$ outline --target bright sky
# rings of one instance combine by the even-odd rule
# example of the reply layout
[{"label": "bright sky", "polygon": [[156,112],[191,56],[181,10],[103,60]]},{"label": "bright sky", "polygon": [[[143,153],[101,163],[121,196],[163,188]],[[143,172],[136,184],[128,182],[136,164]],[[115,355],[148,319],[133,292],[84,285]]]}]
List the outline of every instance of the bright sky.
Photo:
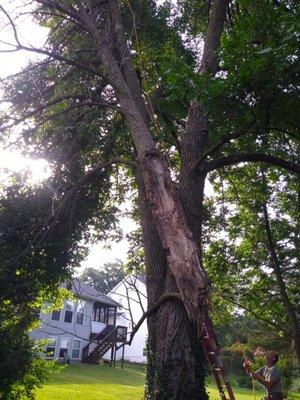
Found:
[{"label": "bright sky", "polygon": [[[0,146],[0,167],[1,181],[7,177],[4,173],[3,169],[7,169],[7,174],[28,170],[30,171],[33,182],[37,182],[46,178],[50,173],[49,168],[44,160],[32,160],[21,155],[19,151],[14,151],[9,148],[5,150]],[[47,36],[47,30],[38,26],[26,15],[17,18],[18,31],[20,40],[26,45],[30,44],[34,46],[39,47],[45,43]],[[31,60],[37,58],[36,54],[22,51],[7,53],[0,53],[0,79],[18,72]],[[15,43],[11,28],[6,17],[0,10],[0,50],[12,49],[2,42]],[[12,17],[16,17],[19,13],[19,6],[24,3],[20,0],[2,0],[1,4]],[[0,109],[5,111],[5,106],[1,105]],[[2,89],[0,85],[0,93]]]},{"label": "bright sky", "polygon": [[[38,182],[48,177],[51,172],[49,167],[46,161],[41,159],[35,160],[22,156],[19,152],[9,148],[4,150],[0,143],[0,183],[7,179],[11,173],[29,170],[32,182]],[[90,248],[90,253],[86,260],[81,264],[80,271],[85,267],[101,268],[104,263],[119,259],[126,261],[128,246],[126,239],[124,239],[120,242],[116,242],[111,245],[111,249],[104,248],[104,243],[92,244]],[[41,47],[45,42],[47,38],[47,30],[40,27],[33,22],[28,15],[20,17],[17,21],[19,37],[24,44],[36,47]],[[38,57],[33,53],[19,51],[11,53],[0,53],[0,79],[20,71],[29,61]],[[6,49],[11,48],[2,42],[14,43],[14,37],[7,20],[0,9],[0,49]],[[2,0],[1,4],[14,18],[19,12],[19,6],[25,3],[21,0]],[[135,228],[134,222],[128,218],[123,218],[120,225],[125,235]],[[206,188],[208,193],[212,192],[211,185],[207,182]]]}]

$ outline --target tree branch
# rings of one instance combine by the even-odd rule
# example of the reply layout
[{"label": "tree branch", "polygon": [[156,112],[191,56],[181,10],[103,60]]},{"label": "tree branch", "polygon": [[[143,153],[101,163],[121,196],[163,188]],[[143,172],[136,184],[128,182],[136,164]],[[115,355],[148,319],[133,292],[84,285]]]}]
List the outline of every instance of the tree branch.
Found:
[{"label": "tree branch", "polygon": [[114,164],[123,164],[136,168],[138,164],[135,162],[131,160],[121,159],[116,158],[94,167],[90,170],[83,176],[77,181],[72,190],[73,191],[76,187],[76,189],[87,181],[91,175],[101,171],[106,168]]},{"label": "tree branch", "polygon": [[261,153],[238,153],[233,155],[217,159],[206,164],[206,173],[216,169],[236,164],[243,162],[262,162],[266,163],[283,168],[291,172],[299,174],[300,172],[300,165],[287,161],[281,158]]},{"label": "tree branch", "polygon": [[19,40],[17,30],[15,25],[12,19],[9,14],[0,3],[0,9],[5,15],[9,21],[10,24],[13,30],[15,40],[17,44],[16,48],[17,47],[22,45],[21,44]]},{"label": "tree branch", "polygon": [[297,319],[295,313],[295,311],[291,303],[287,293],[286,286],[282,276],[282,269],[275,249],[275,245],[272,233],[270,224],[268,211],[266,203],[263,203],[262,205],[264,225],[267,237],[267,245],[269,250],[271,261],[272,266],[275,274],[279,289],[282,301],[291,320],[294,326],[298,327]]},{"label": "tree branch", "polygon": [[52,61],[48,59],[46,60],[44,60],[36,64],[29,67],[28,65],[26,68],[27,69],[22,69],[22,70],[16,73],[9,75],[6,76],[0,79],[0,83],[2,83],[10,80],[26,73],[35,69],[46,65],[50,63]]},{"label": "tree branch", "polygon": [[[53,52],[33,47],[29,47],[22,44],[19,39],[17,31],[16,26],[13,21],[9,14],[4,7],[0,5],[0,9],[5,15],[9,21],[9,23],[13,31],[16,44],[7,44],[15,47],[15,50],[0,50],[0,53],[5,53],[14,51],[23,50],[36,53],[36,54],[40,54],[48,56],[57,60],[76,67],[87,71],[93,74],[101,75],[99,72],[81,63],[74,60],[69,59],[62,56]],[[72,15],[72,18],[79,20],[77,16]],[[48,2],[46,1],[40,1],[43,4]],[[55,7],[58,6],[55,2]]]},{"label": "tree branch", "polygon": [[147,318],[158,310],[162,305],[168,301],[172,300],[176,300],[177,301],[182,302],[182,300],[180,294],[176,293],[168,293],[163,295],[162,295],[154,305],[143,314],[139,321],[135,326],[130,335],[130,339],[118,347],[118,349],[124,346],[125,345],[131,345],[132,342],[135,335],[143,323]]},{"label": "tree branch", "polygon": [[[48,56],[57,60],[73,66],[87,71],[95,75],[103,76],[102,75],[102,74],[97,71],[96,70],[89,67],[88,66],[74,60],[69,59],[49,51],[32,47],[25,46],[21,44],[19,44],[15,46],[15,51],[23,50],[31,52]],[[0,50],[0,53],[5,53],[12,52],[12,50]]]},{"label": "tree branch", "polygon": [[229,2],[229,0],[216,0],[212,2],[209,23],[206,34],[202,60],[201,59],[200,73],[209,73],[214,74],[217,72],[218,64],[218,48],[220,43],[220,39],[223,31],[223,27],[226,20],[226,16]]},{"label": "tree branch", "polygon": [[223,138],[213,145],[205,152],[203,154],[200,159],[195,162],[195,168],[197,168],[199,164],[203,161],[210,155],[216,152],[220,148],[231,140],[236,139],[246,134],[248,130],[252,127],[255,122],[253,118],[243,129],[243,130],[236,132],[234,132]]},{"label": "tree branch", "polygon": [[[282,330],[282,326],[272,321],[262,317],[261,314],[255,312],[248,307],[236,301],[231,298],[226,296],[227,295],[222,294],[222,297],[231,303],[243,309],[248,312],[252,315],[257,319],[269,325],[274,327],[278,330]],[[285,332],[292,338],[292,335],[287,331]]]},{"label": "tree branch", "polygon": [[64,6],[63,6],[62,2],[58,2],[53,0],[47,1],[49,0],[35,0],[39,3],[46,7],[55,11],[59,11],[64,15],[60,15],[61,18],[65,19],[67,15],[69,17],[70,17],[73,22],[77,24],[81,27],[83,27],[82,22],[82,18],[81,20],[80,15],[74,7],[69,4],[70,5]]},{"label": "tree branch", "polygon": [[[122,112],[118,107],[108,103],[99,101],[84,101],[86,102],[71,105],[65,109],[59,112],[49,116],[38,123],[36,127],[25,132],[26,133],[34,131],[37,127],[42,125],[46,122],[52,119],[76,109],[86,107],[105,107],[113,109],[119,112]],[[23,122],[27,119],[34,116],[39,112],[53,105],[57,104],[61,101],[68,99],[73,99],[80,98],[80,96],[65,96],[54,100],[50,102],[43,106],[41,106],[35,110],[19,119],[4,127],[3,129],[9,129]],[[20,139],[26,135],[22,134]],[[20,140],[18,139],[16,140],[15,144]],[[81,98],[84,99],[83,95]]]}]

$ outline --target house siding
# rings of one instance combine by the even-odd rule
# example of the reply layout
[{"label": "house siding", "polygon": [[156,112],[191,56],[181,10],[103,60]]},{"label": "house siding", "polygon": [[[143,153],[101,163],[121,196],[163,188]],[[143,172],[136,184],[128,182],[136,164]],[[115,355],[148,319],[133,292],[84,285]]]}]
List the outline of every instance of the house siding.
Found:
[{"label": "house siding", "polygon": [[[63,308],[60,311],[59,320],[52,319],[52,312],[40,314],[40,326],[29,334],[35,340],[50,339],[47,346],[49,350],[51,338],[56,340],[54,354],[51,355],[51,358],[58,359],[62,359],[64,355],[60,351],[62,344],[68,344],[66,349],[72,363],[81,362],[83,353],[83,348],[90,343],[91,333],[100,333],[107,326],[106,323],[98,322],[93,321],[94,306],[96,302],[98,306],[115,308],[118,304],[108,297],[97,292],[92,288],[87,285],[83,284],[77,282],[77,286],[79,285],[88,295],[95,294],[95,299],[78,296],[74,299],[70,300],[65,300]],[[70,311],[65,322],[65,313],[72,310],[72,317]],[[82,306],[84,310],[83,318],[78,314],[82,314]],[[74,293],[79,294],[78,286]],[[80,340],[80,349],[78,349],[78,340]],[[77,320],[77,316],[83,322],[81,323]]]},{"label": "house siding", "polygon": [[[63,338],[69,339],[69,344],[68,353],[73,361],[80,361],[82,357],[82,348],[89,343],[89,339],[91,332],[93,309],[94,302],[91,300],[81,299],[83,300],[75,300],[74,303],[73,313],[71,322],[64,322],[67,302],[64,303],[64,306],[60,313],[60,317],[58,321],[52,319],[52,312],[40,315],[41,325],[35,330],[31,332],[31,336],[34,340],[56,338],[56,342],[54,358],[59,358],[59,352],[61,343]],[[83,324],[76,323],[78,303],[83,301],[85,305],[85,309],[83,321]],[[78,358],[72,357],[73,339],[77,340],[81,340],[80,350]],[[102,329],[106,326],[104,325]]]},{"label": "house siding", "polygon": [[[121,312],[117,319],[117,325],[126,327],[129,335],[133,329],[130,312],[128,310],[128,297],[129,299],[131,312],[134,324],[137,324],[144,312],[143,310],[147,310],[146,285],[133,275],[129,275],[109,292],[109,296],[124,307],[119,309]],[[124,352],[124,359],[133,362],[144,363],[148,360],[145,354],[145,348],[148,335],[147,322],[145,320],[135,335],[131,345],[130,346],[126,345]],[[119,349],[116,356],[117,360],[122,359],[122,349]],[[128,334],[127,340],[130,338]],[[107,355],[104,357],[108,357],[108,353]]]}]

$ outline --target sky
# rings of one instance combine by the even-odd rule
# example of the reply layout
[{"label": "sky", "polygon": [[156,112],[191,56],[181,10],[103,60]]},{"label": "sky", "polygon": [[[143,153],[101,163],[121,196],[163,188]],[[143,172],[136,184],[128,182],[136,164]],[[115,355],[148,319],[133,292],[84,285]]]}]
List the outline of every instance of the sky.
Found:
[{"label": "sky", "polygon": [[[47,178],[51,174],[51,170],[45,160],[39,159],[35,160],[22,156],[19,151],[14,150],[10,147],[4,149],[0,142],[0,182],[6,181],[11,173],[29,170],[31,175],[31,181],[35,183]],[[79,273],[86,267],[101,268],[106,263],[119,259],[126,262],[128,246],[126,239],[121,241],[112,243],[110,249],[106,248],[104,243],[100,242],[90,246],[90,252],[85,261],[83,261],[79,269]],[[40,27],[31,20],[27,13],[17,19],[18,36],[22,43],[36,47],[42,47],[47,39],[47,29]],[[18,72],[31,60],[35,60],[38,56],[34,53],[22,51],[7,53],[0,53],[0,79]],[[5,44],[2,42],[14,43],[14,35],[6,17],[0,10],[0,49],[11,49],[12,47]],[[18,13],[20,5],[24,3],[22,0],[1,0],[1,4],[10,14],[14,19]],[[136,227],[135,223],[129,218],[123,218],[120,222],[120,226],[123,231],[124,236]],[[211,187],[208,182],[205,189],[209,194],[212,190]],[[0,110],[5,110],[5,106],[0,104]],[[1,91],[1,80],[0,82],[0,93]]]}]

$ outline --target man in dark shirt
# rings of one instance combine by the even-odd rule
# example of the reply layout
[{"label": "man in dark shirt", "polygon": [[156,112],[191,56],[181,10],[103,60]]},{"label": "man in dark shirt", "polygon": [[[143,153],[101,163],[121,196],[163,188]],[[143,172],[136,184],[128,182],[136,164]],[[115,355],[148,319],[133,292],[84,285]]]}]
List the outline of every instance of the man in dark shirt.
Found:
[{"label": "man in dark shirt", "polygon": [[253,379],[263,384],[266,390],[266,395],[263,400],[283,400],[283,395],[281,389],[281,375],[279,369],[275,365],[278,360],[278,355],[273,352],[266,352],[266,365],[255,372],[251,372],[251,363],[248,359],[244,362],[244,366],[247,371],[252,378]]}]

